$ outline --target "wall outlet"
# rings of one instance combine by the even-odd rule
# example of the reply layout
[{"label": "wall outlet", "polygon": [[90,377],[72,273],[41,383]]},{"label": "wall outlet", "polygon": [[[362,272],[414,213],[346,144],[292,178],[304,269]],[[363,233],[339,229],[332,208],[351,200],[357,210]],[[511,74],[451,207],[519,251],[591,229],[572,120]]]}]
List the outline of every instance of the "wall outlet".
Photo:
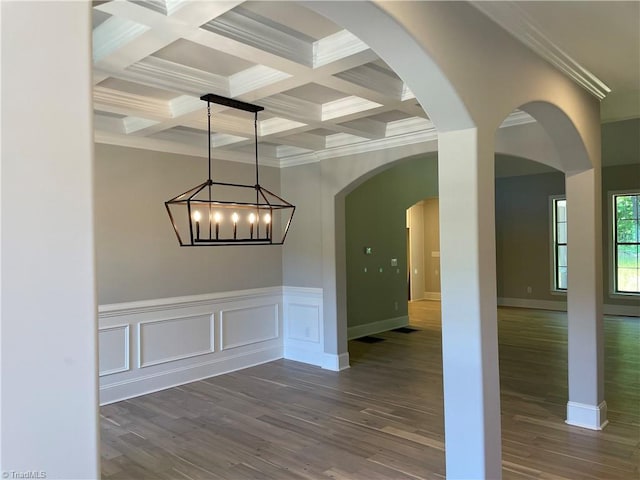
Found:
[{"label": "wall outlet", "polygon": [[532,288],[533,287],[529,286],[527,288],[527,293],[530,294],[532,293]]},{"label": "wall outlet", "polygon": [[398,266],[398,262],[397,258],[392,258],[391,261],[391,266]]},{"label": "wall outlet", "polygon": [[399,309],[399,305],[397,301],[394,301],[394,309],[397,311]]}]

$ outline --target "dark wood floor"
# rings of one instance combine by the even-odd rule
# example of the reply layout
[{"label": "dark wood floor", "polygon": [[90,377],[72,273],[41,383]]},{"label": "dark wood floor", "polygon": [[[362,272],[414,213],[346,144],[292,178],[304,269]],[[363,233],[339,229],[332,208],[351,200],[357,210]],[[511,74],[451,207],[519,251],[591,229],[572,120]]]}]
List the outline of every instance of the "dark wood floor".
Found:
[{"label": "dark wood floor", "polygon": [[[425,301],[410,304],[411,325],[420,330],[412,333],[387,332],[376,336],[385,340],[377,343],[349,342],[351,369],[338,373],[283,360],[101,407],[102,473],[104,479],[287,479],[311,478],[364,479],[445,478],[440,321],[439,303]],[[564,419],[567,396],[566,314],[507,308],[499,310],[499,324],[503,446],[503,479],[640,479],[640,318],[610,317],[606,318],[606,394],[611,424],[601,433],[565,425]]]}]

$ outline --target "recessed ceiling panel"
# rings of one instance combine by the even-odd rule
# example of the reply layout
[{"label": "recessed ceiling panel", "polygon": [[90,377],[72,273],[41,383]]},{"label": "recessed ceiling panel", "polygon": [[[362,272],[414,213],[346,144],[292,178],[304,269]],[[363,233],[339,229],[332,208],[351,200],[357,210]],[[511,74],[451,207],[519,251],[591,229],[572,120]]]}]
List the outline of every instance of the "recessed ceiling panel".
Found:
[{"label": "recessed ceiling panel", "polygon": [[179,39],[153,54],[153,56],[169,61],[187,66],[211,73],[227,77],[251,67],[255,64],[239,58],[184,39]]},{"label": "recessed ceiling panel", "polygon": [[92,28],[94,29],[97,27],[109,18],[112,16],[109,14],[93,8],[92,13]]},{"label": "recessed ceiling panel", "polygon": [[370,117],[373,121],[374,120],[385,123],[401,120],[413,117],[408,113],[396,110],[391,110],[391,111],[379,113]]},{"label": "recessed ceiling panel", "polygon": [[318,104],[328,103],[348,96],[344,93],[324,86],[312,83],[304,85],[282,93],[299,99]]},{"label": "recessed ceiling panel", "polygon": [[326,37],[343,29],[329,20],[325,17],[314,12],[293,2],[287,1],[250,1],[242,4],[243,8],[273,21],[304,33],[308,36],[312,37],[316,40]]}]

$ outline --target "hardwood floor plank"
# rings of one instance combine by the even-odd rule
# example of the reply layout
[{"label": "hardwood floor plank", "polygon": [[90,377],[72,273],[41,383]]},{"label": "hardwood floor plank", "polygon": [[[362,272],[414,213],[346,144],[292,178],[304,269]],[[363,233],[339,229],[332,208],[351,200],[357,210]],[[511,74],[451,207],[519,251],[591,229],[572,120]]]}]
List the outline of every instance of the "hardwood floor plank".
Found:
[{"label": "hardwood floor plank", "polygon": [[[440,311],[438,302],[423,301],[410,303],[411,326],[419,330],[410,334],[390,331],[376,335],[385,341],[371,344],[356,342],[349,343],[351,369],[333,372],[291,361],[281,360],[101,407],[102,473],[104,479],[293,479],[445,479]],[[534,479],[561,480],[639,480],[640,472],[640,318],[605,317],[605,396],[608,405],[610,424],[602,433],[565,424],[567,393],[567,349],[566,314],[502,307],[498,312],[502,422],[503,479],[508,480]]]}]

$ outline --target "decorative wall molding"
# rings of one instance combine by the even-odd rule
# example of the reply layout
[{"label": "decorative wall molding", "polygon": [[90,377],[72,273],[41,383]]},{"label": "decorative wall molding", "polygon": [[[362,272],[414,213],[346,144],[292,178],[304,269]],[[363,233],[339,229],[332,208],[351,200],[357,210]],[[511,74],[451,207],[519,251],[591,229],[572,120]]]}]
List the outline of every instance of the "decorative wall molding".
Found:
[{"label": "decorative wall molding", "polygon": [[[100,354],[100,397],[103,404],[139,395],[281,358],[283,354],[281,320],[282,286],[257,289],[103,305],[99,307]],[[122,339],[111,332],[127,332],[126,342],[130,347],[122,347]],[[138,360],[129,366],[129,355]],[[132,337],[129,343],[129,330]]]},{"label": "decorative wall molding", "polygon": [[595,75],[580,64],[549,39],[547,35],[515,0],[507,2],[500,2],[499,6],[491,2],[473,2],[472,5],[505,29],[524,44],[568,76],[596,97],[601,100],[612,90]]},{"label": "decorative wall molding", "polygon": [[404,327],[409,325],[409,319],[407,315],[393,318],[381,320],[362,325],[348,327],[347,334],[348,339],[350,340],[390,330],[397,328]]},{"label": "decorative wall molding", "polygon": [[[203,315],[177,316],[159,320],[149,320],[137,322],[137,368],[144,368],[207,354],[215,352],[215,338],[213,324],[213,315]],[[176,338],[181,340],[175,343]]]},{"label": "decorative wall molding", "polygon": [[[99,306],[100,355],[100,404],[110,403],[282,358],[298,361],[337,371],[349,367],[348,353],[336,354],[325,353],[323,319],[323,292],[321,288],[279,286],[254,289],[103,305]],[[130,366],[129,356],[138,359]]]},{"label": "decorative wall molding", "polygon": [[280,327],[278,303],[253,306],[237,306],[233,308],[225,308],[220,310],[219,315],[220,350],[226,350],[280,338]]},{"label": "decorative wall molding", "polygon": [[284,326],[283,330],[284,344],[284,358],[323,367],[325,364],[323,320],[323,290],[319,288],[307,288],[284,286],[283,291],[283,310]]},{"label": "decorative wall molding", "polygon": [[130,369],[130,325],[126,324],[122,324],[98,329],[98,334],[99,356],[99,377],[127,371]]}]

